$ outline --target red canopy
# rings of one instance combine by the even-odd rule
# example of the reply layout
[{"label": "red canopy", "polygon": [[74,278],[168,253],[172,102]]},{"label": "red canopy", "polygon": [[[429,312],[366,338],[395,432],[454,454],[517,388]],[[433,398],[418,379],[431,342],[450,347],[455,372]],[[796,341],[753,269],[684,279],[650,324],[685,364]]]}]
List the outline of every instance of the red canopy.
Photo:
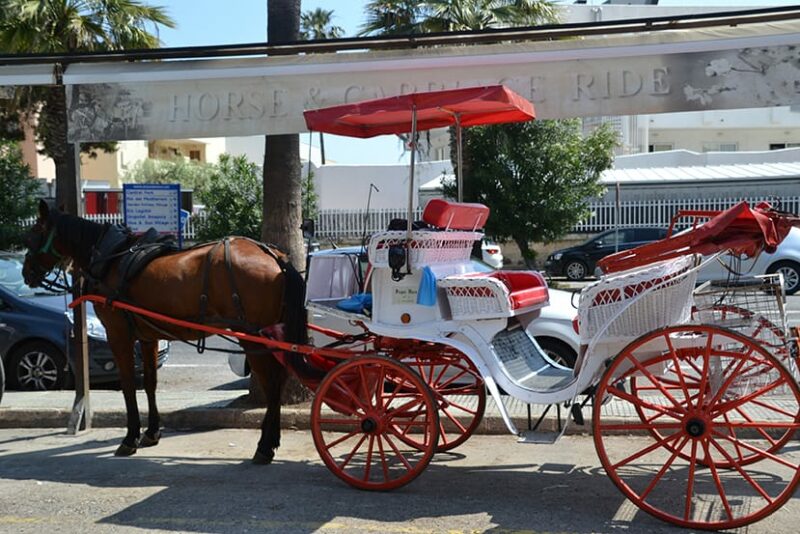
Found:
[{"label": "red canopy", "polygon": [[800,219],[792,215],[776,211],[767,203],[761,203],[751,209],[745,201],[740,203],[720,213],[701,226],[688,232],[672,236],[665,239],[613,254],[600,260],[597,265],[605,274],[621,271],[690,253],[698,253],[706,255],[725,250],[732,250],[737,254],[752,257],[762,250],[772,253],[789,232],[792,226],[800,226]]},{"label": "red canopy", "polygon": [[386,134],[409,133],[412,128],[412,106],[417,109],[417,131],[456,125],[456,115],[460,116],[460,123],[462,127],[491,124],[528,121],[535,117],[533,104],[516,93],[501,85],[417,93],[305,111],[304,115],[307,126],[312,131],[363,138]]}]

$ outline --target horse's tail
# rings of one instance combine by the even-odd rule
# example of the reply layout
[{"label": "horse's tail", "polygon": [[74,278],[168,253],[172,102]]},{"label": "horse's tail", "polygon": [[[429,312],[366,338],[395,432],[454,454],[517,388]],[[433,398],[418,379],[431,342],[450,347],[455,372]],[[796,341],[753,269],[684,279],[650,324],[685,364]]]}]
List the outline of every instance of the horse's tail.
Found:
[{"label": "horse's tail", "polygon": [[[307,317],[305,306],[305,281],[298,271],[288,262],[284,267],[285,287],[284,291],[283,316],[285,340],[296,344],[308,344]],[[311,364],[302,353],[292,352],[287,352],[287,363],[303,382],[319,382],[327,372]]]},{"label": "horse's tail", "polygon": [[284,266],[284,276],[285,284],[284,293],[283,320],[285,327],[285,339],[290,342],[300,344],[306,344],[308,340],[307,327],[307,316],[305,308],[305,282],[303,278],[290,262]]}]

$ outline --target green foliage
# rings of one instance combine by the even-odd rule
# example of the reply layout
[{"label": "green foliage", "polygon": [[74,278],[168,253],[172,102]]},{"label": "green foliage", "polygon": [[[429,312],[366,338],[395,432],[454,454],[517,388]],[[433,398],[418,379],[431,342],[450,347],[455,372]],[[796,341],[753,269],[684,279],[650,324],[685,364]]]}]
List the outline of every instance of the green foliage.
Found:
[{"label": "green foliage", "polygon": [[301,190],[302,202],[302,219],[316,219],[318,212],[318,196],[315,190],[314,179],[314,172],[312,171],[306,173],[302,180]]},{"label": "green foliage", "polygon": [[[475,197],[468,199],[483,202],[492,209],[486,229],[487,233],[499,239],[513,239],[519,246],[526,260],[534,260],[534,253],[528,247],[529,242],[551,242],[563,236],[572,227],[587,215],[587,199],[600,194],[603,189],[598,180],[602,171],[610,167],[613,161],[613,149],[617,142],[616,133],[606,124],[587,136],[582,135],[581,122],[577,119],[554,121],[550,120],[472,128],[464,146],[470,157],[470,189]],[[446,184],[445,195],[454,196],[455,184]]]},{"label": "green foliage", "polygon": [[197,230],[198,240],[205,241],[217,239],[230,235],[244,236],[260,240],[261,234],[263,190],[262,181],[259,167],[242,156],[233,157],[227,154],[222,154],[218,164],[213,166],[206,185],[200,192],[199,199],[206,207],[206,218]]},{"label": "green foliage", "polygon": [[445,32],[485,29],[495,27],[515,27],[558,22],[558,10],[549,0],[429,0],[421,2],[410,0],[370,0],[365,7],[366,22],[362,27],[360,35],[398,35],[418,33]]},{"label": "green foliage", "polygon": [[307,10],[301,14],[300,23],[300,37],[304,40],[319,40],[339,38],[345,33],[342,27],[332,24],[334,11],[317,8],[314,10]]},{"label": "green foliage", "polygon": [[210,176],[214,171],[213,165],[194,161],[188,161],[182,157],[169,160],[148,159],[139,161],[124,174],[123,181],[130,183],[180,183],[182,189],[193,189],[197,196],[205,188]]},{"label": "green foliage", "polygon": [[39,187],[37,181],[31,178],[29,167],[23,162],[21,151],[18,146],[12,142],[0,140],[0,250],[8,249],[21,248],[24,229],[20,224],[21,220],[34,216],[36,212]]}]

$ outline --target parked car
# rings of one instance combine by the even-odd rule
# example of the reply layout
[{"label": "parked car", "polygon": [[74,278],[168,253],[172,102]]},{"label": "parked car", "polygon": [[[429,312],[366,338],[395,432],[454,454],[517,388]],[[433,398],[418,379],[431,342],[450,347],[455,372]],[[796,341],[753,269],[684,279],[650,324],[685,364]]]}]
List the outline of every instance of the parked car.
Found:
[{"label": "parked car", "polygon": [[481,257],[482,261],[494,269],[502,269],[504,259],[500,245],[491,240],[483,239],[481,243]]},{"label": "parked car", "polygon": [[[0,357],[5,367],[8,389],[39,390],[61,389],[72,385],[74,377],[74,358],[68,358],[67,342],[71,332],[72,312],[67,306],[71,299],[70,295],[27,286],[22,277],[23,255],[16,253],[0,253]],[[111,350],[107,342],[105,329],[95,314],[93,306],[89,304],[87,308],[87,334],[89,346],[89,372],[92,385],[118,381],[117,371]],[[169,342],[160,340],[158,359],[159,367],[168,358]],[[141,376],[141,360],[137,343],[137,373]]]},{"label": "parked car", "polygon": [[800,228],[793,227],[774,253],[763,252],[755,258],[739,260],[730,256],[722,256],[720,259],[725,265],[717,261],[710,262],[698,272],[698,282],[703,282],[709,280],[725,279],[731,276],[731,270],[748,276],[778,273],[782,274],[784,282],[784,290],[787,295],[792,295],[800,291]]},{"label": "parked car", "polygon": [[[366,252],[359,247],[345,247],[341,248],[321,251],[310,256],[308,266],[307,298],[335,297],[337,295],[346,296],[360,291],[361,285],[368,263]],[[576,361],[579,349],[579,337],[573,326],[573,320],[578,313],[572,305],[572,292],[550,289],[550,305],[542,309],[539,317],[530,323],[528,329],[548,356],[557,363],[572,368]],[[353,326],[347,319],[310,312],[308,319],[311,323],[341,332],[360,333],[362,330]],[[249,369],[244,355],[231,353],[228,359],[231,370],[238,376],[243,377],[249,375]],[[496,270],[482,261],[472,258],[472,267],[475,272],[488,272]],[[315,346],[322,346],[335,340],[316,332],[310,332]]]},{"label": "parked car", "polygon": [[558,250],[549,255],[545,264],[545,271],[552,276],[565,276],[570,280],[577,281],[582,280],[595,272],[596,264],[600,259],[617,251],[633,248],[666,237],[668,229],[653,227],[632,227],[605,231],[589,239],[580,245]]}]

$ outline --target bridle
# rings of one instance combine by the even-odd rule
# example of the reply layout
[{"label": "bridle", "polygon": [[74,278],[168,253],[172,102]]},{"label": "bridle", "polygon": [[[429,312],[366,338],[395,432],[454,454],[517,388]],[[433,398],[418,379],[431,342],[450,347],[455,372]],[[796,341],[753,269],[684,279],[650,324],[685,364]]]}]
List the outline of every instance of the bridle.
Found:
[{"label": "bridle", "polygon": [[[56,236],[56,228],[52,227],[46,239],[43,238],[43,233],[39,234],[31,232],[33,234],[28,241],[28,250],[26,254],[26,262],[41,287],[47,290],[54,291],[63,291],[72,289],[66,282],[66,267],[64,263],[65,257],[56,250],[53,243]],[[46,269],[34,257],[43,254],[49,254],[55,257],[57,261],[52,268]],[[55,277],[51,279],[47,277],[54,269],[56,269]],[[45,244],[39,245],[43,240]],[[64,283],[58,281],[64,279]]]}]

